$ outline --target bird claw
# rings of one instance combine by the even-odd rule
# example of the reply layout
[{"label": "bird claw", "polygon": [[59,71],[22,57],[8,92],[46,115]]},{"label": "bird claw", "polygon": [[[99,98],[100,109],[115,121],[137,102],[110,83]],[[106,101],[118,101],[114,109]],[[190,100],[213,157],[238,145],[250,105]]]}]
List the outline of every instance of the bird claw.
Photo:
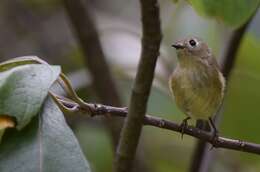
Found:
[{"label": "bird claw", "polygon": [[210,150],[214,150],[212,149],[218,146],[215,145],[217,145],[218,141],[218,136],[219,138],[218,132],[216,132],[214,131],[211,139],[212,143],[210,149]]},{"label": "bird claw", "polygon": [[217,129],[212,119],[210,118],[209,117],[209,121],[213,129],[213,132],[211,140],[212,142],[210,150],[211,150],[215,147],[217,146],[219,134]]},{"label": "bird claw", "polygon": [[188,123],[188,120],[191,118],[189,117],[188,117],[184,119],[180,125],[181,129],[181,139],[183,139],[184,132],[186,127],[187,127]]}]

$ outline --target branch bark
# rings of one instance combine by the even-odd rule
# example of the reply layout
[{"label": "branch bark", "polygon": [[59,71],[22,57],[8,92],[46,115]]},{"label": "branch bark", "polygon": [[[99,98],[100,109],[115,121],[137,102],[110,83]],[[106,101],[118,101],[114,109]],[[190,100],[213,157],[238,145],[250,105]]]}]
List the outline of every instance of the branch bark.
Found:
[{"label": "branch bark", "polygon": [[[97,30],[93,21],[92,20],[88,10],[88,1],[85,5],[82,0],[64,0],[64,4],[65,6],[73,26],[75,30],[75,33],[78,39],[83,51],[85,59],[85,63],[91,75],[92,81],[92,87],[95,92],[102,103],[111,105],[116,106],[122,106],[122,102],[120,99],[119,92],[116,87],[116,83],[113,78],[111,74],[109,66],[106,61],[105,56],[102,49]],[[120,131],[122,127],[123,121],[118,119],[119,120],[112,120],[106,117],[105,124],[108,128],[111,134],[113,143],[115,150],[120,136]],[[136,161],[136,165],[134,171],[151,171],[148,167],[142,160],[139,156]]]},{"label": "branch bark", "polygon": [[[251,19],[249,19],[247,23],[246,23],[242,26],[234,31],[233,32],[228,43],[227,44],[226,51],[224,55],[222,64],[221,65],[221,69],[226,81],[227,84],[232,70],[234,66],[238,51],[244,35],[254,15],[252,15]],[[205,155],[210,152],[206,151],[208,147],[206,142],[203,140],[199,140],[195,148],[189,171],[192,172],[204,172],[208,171],[209,166],[211,159],[210,157]],[[220,113],[219,115],[218,113],[215,118],[219,118]]]},{"label": "branch bark", "polygon": [[119,143],[114,169],[115,172],[127,172],[131,171],[132,166],[135,155],[136,150],[141,132],[143,123],[143,119],[145,115],[146,111],[147,103],[150,92],[154,74],[157,59],[159,54],[159,50],[162,37],[161,32],[159,14],[159,9],[157,0],[140,0],[141,7],[142,23],[143,36],[142,39],[142,47],[141,58],[139,63],[135,81],[133,86],[129,108],[129,114],[125,120],[123,128],[121,132],[121,137]]},{"label": "branch bark", "polygon": [[[260,155],[260,144],[257,144],[236,139],[232,139],[223,137],[218,137],[217,139],[213,139],[212,134],[209,132],[204,131],[192,126],[188,126],[184,128],[184,134],[188,135],[212,144],[215,148],[224,148],[239,151],[251,153]],[[90,113],[89,115],[93,117],[102,115],[114,117],[121,117],[126,118],[128,115],[128,108],[124,107],[123,108],[117,107],[108,106],[100,104],[95,104],[87,103],[86,102],[85,107],[81,107],[74,103],[70,103],[66,101],[62,102],[66,107],[71,108],[79,112],[86,112]],[[146,115],[142,118],[141,123],[144,125],[165,129],[173,131],[180,133],[182,133],[182,127],[180,124],[164,119],[152,116],[153,115]]]}]

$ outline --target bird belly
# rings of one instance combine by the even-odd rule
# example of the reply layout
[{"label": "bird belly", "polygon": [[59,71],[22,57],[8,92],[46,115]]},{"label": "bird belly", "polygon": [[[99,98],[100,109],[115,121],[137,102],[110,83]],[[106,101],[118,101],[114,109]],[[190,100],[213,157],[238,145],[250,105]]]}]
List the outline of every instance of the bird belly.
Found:
[{"label": "bird belly", "polygon": [[222,101],[223,94],[222,93],[223,89],[222,88],[222,83],[218,77],[214,77],[215,75],[211,76],[210,74],[202,76],[193,73],[189,75],[186,72],[186,75],[177,75],[175,79],[174,76],[172,80],[171,88],[173,92],[177,106],[187,115],[193,118],[198,119],[207,119],[216,113]]},{"label": "bird belly", "polygon": [[201,92],[195,90],[191,91],[192,90],[183,88],[181,92],[176,94],[174,94],[177,105],[184,111],[184,113],[193,118],[198,119],[207,119],[211,116],[214,115],[217,110],[218,106],[219,106],[218,103],[214,103],[214,99],[216,99],[208,94],[211,92],[207,87],[206,89]]}]

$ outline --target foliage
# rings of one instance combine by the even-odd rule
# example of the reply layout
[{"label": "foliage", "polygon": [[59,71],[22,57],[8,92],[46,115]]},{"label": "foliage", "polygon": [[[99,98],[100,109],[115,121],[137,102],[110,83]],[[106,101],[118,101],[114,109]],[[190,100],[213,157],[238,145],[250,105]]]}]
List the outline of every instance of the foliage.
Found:
[{"label": "foliage", "polygon": [[13,68],[4,72],[0,73],[0,98],[1,102],[0,107],[0,114],[3,114],[11,116],[16,118],[17,123],[17,128],[21,129],[29,123],[32,117],[38,113],[43,102],[48,93],[50,87],[57,78],[60,72],[60,68],[56,66],[41,65],[37,64],[28,65],[20,66]]},{"label": "foliage", "polygon": [[238,27],[242,25],[247,22],[249,18],[253,15],[258,7],[260,1],[258,0],[188,0],[197,12],[202,15],[207,16],[213,17],[218,20],[220,20],[229,25],[234,27]]},{"label": "foliage", "polygon": [[2,71],[0,74],[0,114],[0,118],[12,117],[16,123],[16,129],[11,129],[6,132],[3,137],[0,146],[0,171],[16,171],[16,170],[29,172],[40,171],[76,171],[81,172],[90,171],[89,166],[74,135],[66,123],[62,113],[49,97],[46,99],[51,85],[58,79],[60,72],[60,66],[51,66],[47,64],[27,64],[15,63],[20,60],[18,59],[6,68],[6,65],[0,64],[0,70]]},{"label": "foliage", "polygon": [[0,148],[0,171],[16,171],[17,168],[21,172],[33,172],[37,171],[42,172],[52,172],[50,171],[61,172],[67,171],[74,172],[86,172],[90,171],[89,166],[83,155],[79,145],[75,137],[70,129],[67,125],[61,112],[55,104],[48,98],[43,107],[42,112],[27,125],[23,130],[19,131],[14,130],[6,133]]}]

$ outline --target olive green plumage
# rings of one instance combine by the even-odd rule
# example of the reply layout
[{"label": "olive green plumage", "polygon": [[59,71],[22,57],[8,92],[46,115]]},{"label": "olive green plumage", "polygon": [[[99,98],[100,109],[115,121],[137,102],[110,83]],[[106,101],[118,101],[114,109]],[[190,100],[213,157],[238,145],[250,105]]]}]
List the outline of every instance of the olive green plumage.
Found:
[{"label": "olive green plumage", "polygon": [[188,116],[195,119],[207,119],[215,114],[218,110],[223,100],[225,84],[225,80],[211,51],[208,47],[207,44],[198,38],[192,37],[177,42],[172,46],[177,49],[178,63],[169,81],[170,89],[174,96],[177,106]]}]

